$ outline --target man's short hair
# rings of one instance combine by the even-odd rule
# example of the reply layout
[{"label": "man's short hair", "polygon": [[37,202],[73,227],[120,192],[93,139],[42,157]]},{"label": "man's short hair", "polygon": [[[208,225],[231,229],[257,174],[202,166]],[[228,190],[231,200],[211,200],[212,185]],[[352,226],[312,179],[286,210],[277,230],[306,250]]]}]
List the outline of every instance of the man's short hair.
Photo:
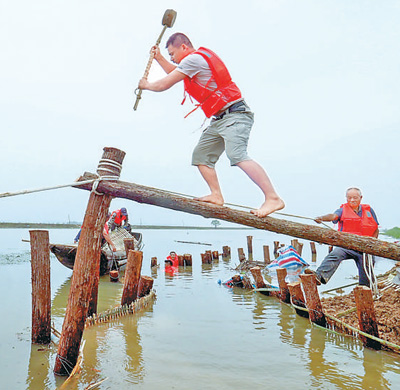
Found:
[{"label": "man's short hair", "polygon": [[361,198],[362,194],[362,193],[360,189],[356,187],[351,187],[347,189],[346,192],[346,197],[347,195],[350,190],[354,190],[358,191],[358,192]]},{"label": "man's short hair", "polygon": [[171,44],[171,46],[178,47],[184,44],[190,48],[193,48],[193,46],[190,40],[185,34],[181,33],[173,33],[175,34],[171,35],[169,39],[167,40],[166,47],[167,49]]}]

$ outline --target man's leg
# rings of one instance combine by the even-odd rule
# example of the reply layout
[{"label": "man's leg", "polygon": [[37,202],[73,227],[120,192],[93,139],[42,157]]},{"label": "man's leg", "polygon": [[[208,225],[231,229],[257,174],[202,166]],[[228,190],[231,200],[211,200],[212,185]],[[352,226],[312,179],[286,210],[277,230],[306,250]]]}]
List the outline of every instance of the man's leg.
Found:
[{"label": "man's leg", "polygon": [[268,176],[265,171],[258,163],[253,160],[246,160],[235,164],[244,171],[255,184],[261,189],[263,193],[265,198],[264,202],[259,209],[250,211],[255,215],[259,217],[264,217],[274,212],[284,208],[285,204],[276,192]]},{"label": "man's leg", "polygon": [[207,202],[219,205],[223,205],[224,201],[221,190],[216,172],[214,168],[211,168],[206,165],[198,165],[198,168],[202,176],[206,182],[210,189],[211,194],[200,198],[196,198],[196,200]]},{"label": "man's leg", "polygon": [[352,258],[352,256],[347,254],[347,250],[339,247],[336,247],[326,256],[320,265],[315,271],[322,283],[326,284],[330,279],[333,275],[339,266],[342,261],[346,259]]}]

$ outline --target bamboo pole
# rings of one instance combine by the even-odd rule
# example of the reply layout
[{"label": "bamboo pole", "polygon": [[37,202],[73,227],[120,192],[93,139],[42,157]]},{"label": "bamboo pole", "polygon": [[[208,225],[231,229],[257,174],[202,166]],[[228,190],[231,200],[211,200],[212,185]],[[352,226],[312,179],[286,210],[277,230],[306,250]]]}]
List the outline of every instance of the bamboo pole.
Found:
[{"label": "bamboo pole", "polygon": [[304,293],[307,307],[309,311],[309,317],[312,322],[324,327],[326,327],[326,319],[322,309],[322,305],[318,293],[316,281],[315,276],[311,274],[301,274],[300,278]]},{"label": "bamboo pole", "polygon": [[[360,330],[373,336],[379,338],[378,327],[375,314],[373,298],[372,294],[372,290],[366,286],[358,286],[354,288],[354,293]],[[378,350],[382,349],[381,348],[381,344],[379,342],[364,336],[360,335],[361,340],[365,346]]]},{"label": "bamboo pole", "polygon": [[[374,238],[345,233],[317,226],[308,225],[276,218],[270,216],[261,218],[247,212],[196,200],[174,194],[158,189],[121,181],[115,182],[105,182],[100,183],[98,187],[100,191],[115,197],[129,199],[141,203],[151,204],[161,207],[203,216],[207,218],[216,218],[243,225],[304,239],[355,250],[395,260],[400,260],[400,245],[379,240]],[[76,188],[88,190],[92,188],[91,184],[76,184]],[[79,180],[87,180],[93,177],[91,173],[85,173]]]},{"label": "bamboo pole", "polygon": [[[77,361],[85,322],[91,300],[95,299],[97,307],[97,296],[100,262],[102,234],[108,211],[112,198],[111,194],[104,194],[98,187],[96,191],[91,192],[88,203],[83,223],[75,261],[68,302],[57,353],[54,370],[56,375],[69,375]],[[102,157],[99,163],[97,171],[99,175],[118,178],[125,152],[114,148],[105,148]]]},{"label": "bamboo pole", "polygon": [[139,283],[143,257],[143,253],[141,251],[129,250],[128,255],[126,269],[125,273],[123,293],[121,299],[121,306],[130,304],[135,301],[138,295],[138,287]]},{"label": "bamboo pole", "polygon": [[51,340],[51,298],[50,275],[50,263],[49,240],[49,235],[47,230],[30,230],[31,261],[32,299],[32,327],[31,332],[32,342],[38,344],[49,344]]}]

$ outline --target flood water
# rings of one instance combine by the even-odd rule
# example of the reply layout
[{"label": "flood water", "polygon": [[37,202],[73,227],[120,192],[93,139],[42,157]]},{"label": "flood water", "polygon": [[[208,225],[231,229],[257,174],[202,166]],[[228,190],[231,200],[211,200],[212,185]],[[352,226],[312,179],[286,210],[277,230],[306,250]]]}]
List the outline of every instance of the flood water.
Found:
[{"label": "flood water", "polygon": [[[76,380],[62,389],[86,389],[89,385],[106,379],[97,389],[261,389],[274,387],[297,389],[395,389],[400,387],[400,356],[391,352],[366,350],[358,340],[311,325],[308,320],[298,316],[290,306],[281,303],[275,298],[240,289],[229,289],[217,283],[226,280],[236,273],[233,269],[238,265],[237,247],[247,249],[246,235],[253,236],[254,260],[262,260],[262,245],[269,245],[272,249],[274,239],[289,245],[290,237],[257,230],[217,230],[142,230],[145,245],[142,274],[152,276],[157,298],[148,308],[137,314],[122,317],[107,324],[94,325],[84,331],[83,369]],[[27,229],[2,229],[0,252],[1,297],[0,348],[0,389],[25,389],[36,390],[61,388],[65,378],[54,377],[53,371],[58,339],[52,334],[53,343],[48,346],[31,345],[31,277],[29,244],[21,241],[30,237]],[[63,266],[51,255],[52,317],[55,328],[61,332],[72,272]],[[103,276],[99,288],[99,312],[119,305],[122,293],[122,283],[111,283],[108,276]],[[163,261],[171,249],[179,254],[190,253],[193,257],[193,266],[183,268],[173,275],[165,274]],[[350,283],[357,272],[353,261],[344,262],[325,289]],[[221,252],[224,245],[231,246],[232,256],[229,262],[221,258],[211,265],[202,265],[200,254],[206,250],[217,250]],[[71,243],[76,232],[72,230],[54,230],[49,231],[51,243]],[[378,274],[392,267],[393,261],[379,259],[376,266]],[[327,252],[327,246],[317,244],[318,264]],[[150,259],[155,256],[161,265],[156,271],[150,271]],[[310,262],[309,243],[304,241],[303,257]],[[208,243],[212,246],[175,242],[177,241]]]}]

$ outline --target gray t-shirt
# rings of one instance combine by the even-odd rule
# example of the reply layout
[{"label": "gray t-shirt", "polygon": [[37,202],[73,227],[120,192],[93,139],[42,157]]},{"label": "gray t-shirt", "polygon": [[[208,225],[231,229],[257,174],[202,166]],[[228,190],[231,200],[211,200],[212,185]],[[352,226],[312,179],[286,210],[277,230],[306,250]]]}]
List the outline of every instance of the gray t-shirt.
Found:
[{"label": "gray t-shirt", "polygon": [[207,84],[212,77],[212,73],[210,68],[206,60],[199,54],[190,54],[183,59],[177,67],[176,69],[198,83],[212,90],[217,88],[217,84],[212,80],[207,86]]}]

